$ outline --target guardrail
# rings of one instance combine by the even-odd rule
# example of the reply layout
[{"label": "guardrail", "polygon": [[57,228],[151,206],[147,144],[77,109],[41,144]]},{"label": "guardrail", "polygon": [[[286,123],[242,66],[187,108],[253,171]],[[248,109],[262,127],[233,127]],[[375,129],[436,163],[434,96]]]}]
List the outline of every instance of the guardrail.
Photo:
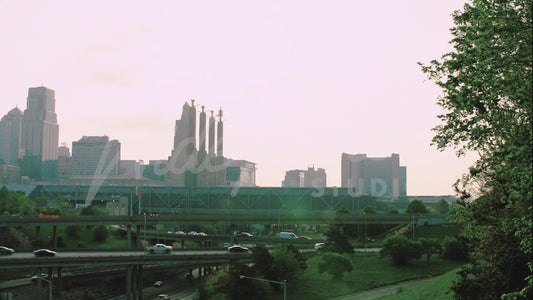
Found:
[{"label": "guardrail", "polygon": [[38,216],[0,216],[0,226],[8,227],[29,226],[58,225],[139,225],[173,224],[179,225],[208,223],[221,225],[242,224],[310,224],[411,224],[416,223],[420,220],[430,223],[434,222],[438,223],[442,223],[446,221],[447,215],[366,215],[344,214],[320,213],[306,213],[291,212],[282,214],[254,214],[250,213],[244,214],[231,214],[227,213],[215,214],[170,214],[126,216],[59,216],[52,218],[41,218]]}]

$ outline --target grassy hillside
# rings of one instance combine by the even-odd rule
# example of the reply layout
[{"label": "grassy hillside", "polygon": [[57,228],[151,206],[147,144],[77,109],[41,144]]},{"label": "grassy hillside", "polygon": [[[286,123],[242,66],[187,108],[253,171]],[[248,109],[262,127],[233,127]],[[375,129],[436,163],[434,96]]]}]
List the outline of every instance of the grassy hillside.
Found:
[{"label": "grassy hillside", "polygon": [[453,270],[424,283],[411,288],[400,291],[396,295],[387,296],[379,298],[381,300],[415,300],[419,299],[421,300],[425,299],[440,300],[450,300],[454,299],[454,295],[453,291],[450,291],[450,286],[452,285],[452,281],[456,279],[456,273],[458,269]]},{"label": "grassy hillside", "polygon": [[359,292],[383,286],[418,278],[425,278],[442,274],[459,267],[462,263],[447,261],[435,256],[428,263],[424,260],[415,260],[410,264],[406,266],[393,266],[390,258],[386,257],[380,257],[379,253],[357,253],[348,256],[354,269],[351,273],[345,274],[342,280],[335,281],[329,273],[318,273],[318,265],[321,261],[321,256],[317,255],[308,259],[307,263],[308,267],[301,278],[297,281],[288,283],[288,299],[329,299],[340,296]]}]

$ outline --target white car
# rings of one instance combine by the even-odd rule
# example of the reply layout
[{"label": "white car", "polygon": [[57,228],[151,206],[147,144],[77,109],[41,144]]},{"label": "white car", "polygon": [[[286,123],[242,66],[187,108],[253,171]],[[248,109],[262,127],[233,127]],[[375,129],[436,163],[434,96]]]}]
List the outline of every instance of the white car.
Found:
[{"label": "white car", "polygon": [[320,250],[324,248],[325,247],[325,243],[317,243],[314,245],[314,249],[316,250]]},{"label": "white car", "polygon": [[148,247],[147,246],[147,251],[152,254],[155,253],[169,253],[173,250],[172,246],[168,246],[163,244],[156,244],[156,245]]}]

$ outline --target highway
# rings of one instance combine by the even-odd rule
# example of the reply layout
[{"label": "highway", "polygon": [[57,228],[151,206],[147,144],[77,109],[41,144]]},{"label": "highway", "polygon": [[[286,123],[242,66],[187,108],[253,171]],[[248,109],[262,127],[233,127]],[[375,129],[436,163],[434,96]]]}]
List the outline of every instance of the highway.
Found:
[{"label": "highway", "polygon": [[52,267],[71,267],[94,266],[120,266],[143,265],[166,265],[189,266],[199,266],[220,265],[228,263],[231,261],[246,262],[251,262],[251,256],[247,253],[230,253],[225,250],[182,251],[174,251],[169,254],[150,254],[143,251],[133,251],[123,250],[121,251],[83,251],[57,252],[57,255],[53,257],[35,257],[32,252],[18,252],[8,256],[0,256],[0,265],[4,268]]}]

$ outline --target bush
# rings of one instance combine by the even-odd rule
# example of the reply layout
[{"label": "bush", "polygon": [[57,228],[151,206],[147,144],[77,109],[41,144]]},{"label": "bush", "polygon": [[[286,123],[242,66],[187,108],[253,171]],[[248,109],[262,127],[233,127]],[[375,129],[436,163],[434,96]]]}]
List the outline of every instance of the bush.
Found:
[{"label": "bush", "polygon": [[423,252],[423,250],[420,243],[409,240],[407,237],[400,235],[396,235],[386,238],[383,242],[383,246],[380,252],[381,256],[391,255],[394,265],[402,265],[406,264],[409,259],[419,259]]},{"label": "bush", "polygon": [[468,257],[468,249],[466,245],[462,242],[455,238],[447,237],[444,241],[443,246],[442,257],[446,259],[458,261],[465,261]]},{"label": "bush", "polygon": [[319,263],[318,267],[319,273],[327,272],[332,275],[334,280],[338,280],[342,278],[344,272],[351,272],[353,269],[352,265],[349,259],[342,255],[335,253],[327,253],[322,256],[322,262]]},{"label": "bush", "polygon": [[97,225],[93,230],[93,235],[94,241],[98,242],[102,242],[101,243],[106,241],[109,235],[109,231],[106,226],[102,225]]}]

